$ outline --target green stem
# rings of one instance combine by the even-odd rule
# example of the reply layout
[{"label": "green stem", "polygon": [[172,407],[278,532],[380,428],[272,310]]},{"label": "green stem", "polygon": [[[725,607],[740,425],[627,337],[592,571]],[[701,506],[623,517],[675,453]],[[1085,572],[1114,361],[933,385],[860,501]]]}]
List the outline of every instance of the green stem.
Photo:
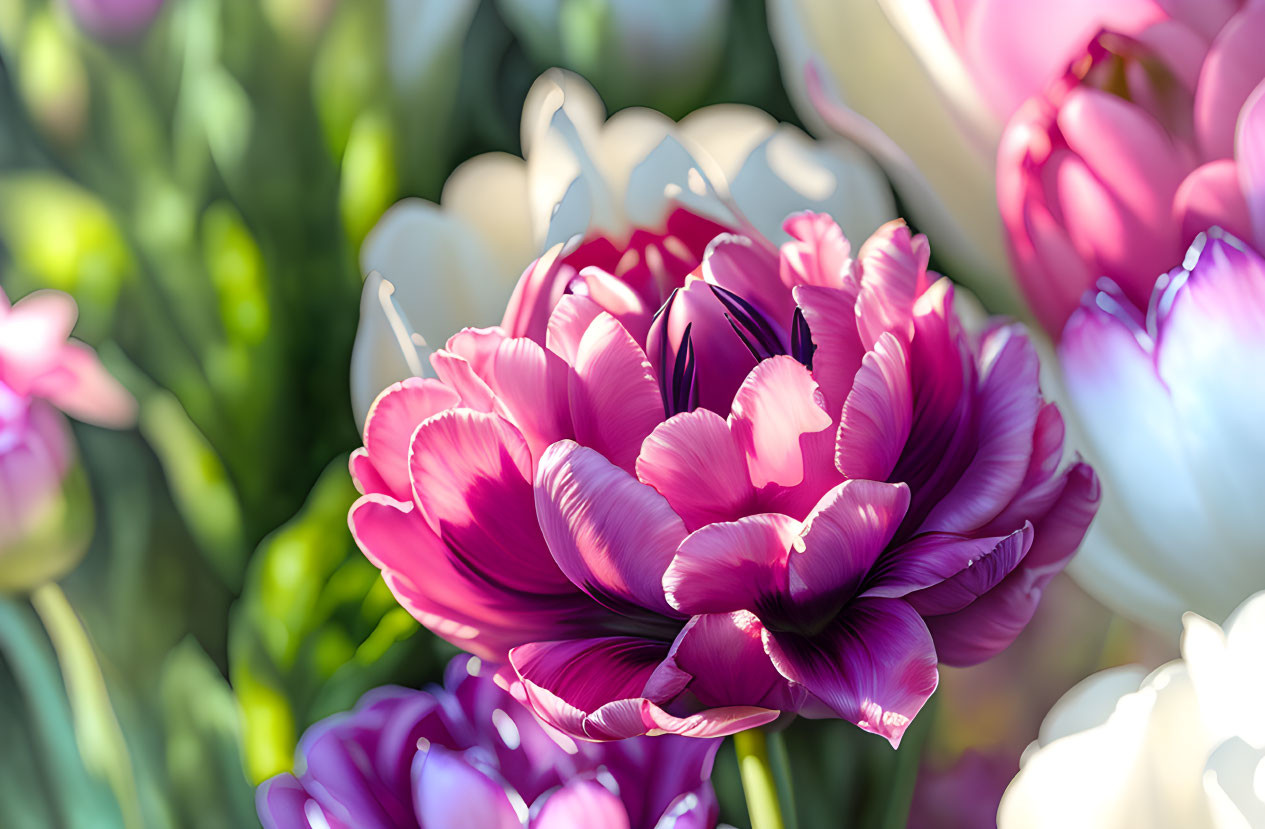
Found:
[{"label": "green stem", "polygon": [[793,788],[791,764],[785,738],[785,731],[776,731],[767,735],[773,772],[778,795],[782,808],[782,814],[786,829],[799,829],[796,805]]},{"label": "green stem", "polygon": [[75,722],[76,736],[85,765],[92,771],[105,777],[117,799],[125,828],[138,829],[142,826],[141,812],[132,765],[122,730],[112,708],[103,676],[90,640],[78,617],[57,583],[46,583],[31,594],[31,602],[43,622],[61,666]]},{"label": "green stem", "polygon": [[752,829],[785,829],[779,804],[777,788],[769,758],[766,734],[757,728],[734,734],[734,744]]}]

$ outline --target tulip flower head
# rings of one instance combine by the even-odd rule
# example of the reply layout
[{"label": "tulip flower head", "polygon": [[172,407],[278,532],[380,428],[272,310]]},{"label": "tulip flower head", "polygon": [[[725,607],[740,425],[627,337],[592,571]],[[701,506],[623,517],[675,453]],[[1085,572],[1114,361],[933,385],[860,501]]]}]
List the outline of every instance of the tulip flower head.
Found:
[{"label": "tulip flower head", "polygon": [[35,292],[12,306],[0,291],[0,590],[25,590],[60,575],[74,565],[86,547],[92,505],[75,466],[73,441],[60,410],[88,422],[117,427],[129,424],[134,416],[134,400],[107,374],[89,347],[67,338],[77,317],[74,301],[58,291]]},{"label": "tulip flower head", "polygon": [[1161,629],[1174,629],[1186,609],[1221,619],[1265,580],[1265,558],[1261,554],[1259,495],[1265,488],[1265,442],[1258,427],[1265,412],[1265,385],[1259,381],[1261,361],[1265,359],[1265,260],[1250,246],[1220,229],[1198,236],[1182,263],[1159,280],[1147,306],[1136,306],[1117,285],[1105,279],[1068,321],[1059,349],[1067,396],[1108,483],[1108,505],[1074,570],[1081,584],[1117,610]]},{"label": "tulip flower head", "polygon": [[[458,332],[430,360],[439,379],[409,379],[385,389],[370,410],[351,471],[363,493],[349,514],[354,537],[404,606],[431,629],[470,652],[507,664],[503,677],[544,721],[573,736],[603,741],[661,732],[715,737],[769,722],[783,712],[844,718],[895,743],[937,685],[937,662],[971,665],[1007,646],[1029,620],[1045,584],[1069,559],[1097,508],[1097,479],[1084,463],[1060,469],[1063,433],[1058,411],[1040,398],[1035,350],[1016,326],[994,325],[977,335],[962,330],[949,281],[928,272],[928,243],[897,221],[883,227],[853,255],[839,227],[827,215],[804,213],[787,218],[780,250],[749,227],[711,239],[698,266],[684,274],[625,250],[612,272],[580,256],[586,249],[557,246],[525,273],[499,327]],[[639,257],[651,264],[641,271],[618,266]]]},{"label": "tulip flower head", "polygon": [[1157,276],[1175,266],[1197,235],[1215,225],[1262,248],[1265,226],[1252,222],[1247,202],[1259,198],[1261,177],[1252,173],[1256,152],[1249,111],[1254,89],[1265,77],[1265,63],[1255,45],[1265,33],[1265,9],[1258,4],[1172,4],[1174,13],[1132,34],[1103,29],[1061,79],[1017,110],[1004,132],[997,158],[997,197],[1015,269],[1035,315],[1056,340],[1069,316],[1100,277],[1109,277],[1132,304],[1145,309]]},{"label": "tulip flower head", "polygon": [[450,663],[443,686],[420,691],[396,687],[377,688],[364,696],[353,711],[329,717],[310,728],[299,743],[296,774],[283,773],[263,783],[257,791],[257,810],[266,829],[385,827],[411,829],[474,826],[495,829],[568,829],[582,825],[616,829],[714,829],[719,808],[708,777],[720,741],[664,736],[603,745],[575,741],[544,724],[493,682],[490,671],[475,658],[462,656]]}]

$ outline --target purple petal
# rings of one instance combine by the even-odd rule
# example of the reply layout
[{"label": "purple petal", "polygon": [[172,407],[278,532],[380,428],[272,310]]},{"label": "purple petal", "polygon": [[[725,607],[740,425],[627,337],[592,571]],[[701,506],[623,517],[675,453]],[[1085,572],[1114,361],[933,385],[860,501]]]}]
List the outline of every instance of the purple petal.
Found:
[{"label": "purple petal", "polygon": [[308,829],[314,825],[318,825],[317,820],[324,820],[329,829],[353,829],[352,825],[344,822],[322,809],[319,803],[312,798],[292,774],[282,773],[260,784],[256,792],[256,809],[264,829]]},{"label": "purple petal", "polygon": [[1032,545],[1018,568],[976,601],[956,613],[926,618],[927,624],[934,638],[941,662],[955,666],[968,666],[987,660],[1008,646],[1027,624],[1038,605],[1044,587],[1052,577],[1062,570],[1080,543],[1097,510],[1101,494],[1097,478],[1088,465],[1081,463],[1069,469],[1062,493],[1048,514],[1035,523]]},{"label": "purple petal", "polygon": [[559,567],[576,585],[607,606],[625,611],[643,608],[668,616],[679,615],[669,605],[662,589],[663,576],[686,532],[684,524],[658,492],[624,472],[595,451],[564,440],[551,447],[540,460],[534,494],[539,525]]},{"label": "purple petal", "polygon": [[979,441],[974,457],[950,493],[937,504],[923,523],[923,530],[969,532],[996,516],[1018,492],[1032,457],[1034,432],[1042,401],[1038,384],[1039,365],[1035,349],[1016,325],[992,331],[981,343],[981,382],[976,405]]},{"label": "purple petal", "polygon": [[797,606],[796,617],[808,614],[802,621],[808,621],[823,614],[831,614],[856,593],[904,517],[909,504],[909,489],[904,485],[862,480],[849,480],[841,484],[825,496],[804,523],[801,542],[788,557],[789,596]]},{"label": "purple petal", "polygon": [[1258,247],[1265,247],[1265,81],[1262,81],[1250,95],[1240,111],[1235,144],[1235,152],[1240,186],[1248,208],[1254,239]]},{"label": "purple petal", "polygon": [[414,811],[418,825],[427,829],[522,829],[526,808],[519,797],[504,785],[468,763],[458,754],[432,744],[427,751],[418,751],[413,768]]},{"label": "purple petal", "polygon": [[590,826],[614,829],[630,829],[629,816],[620,798],[594,780],[573,780],[546,796],[544,800],[533,807],[534,814],[529,823],[530,829],[573,829],[573,827]]},{"label": "purple petal", "polygon": [[707,248],[702,267],[706,281],[736,294],[752,302],[773,319],[789,323],[794,307],[794,303],[780,277],[778,256],[768,247],[747,237],[727,234],[715,237]]},{"label": "purple petal", "polygon": [[766,648],[779,671],[790,680],[801,684],[839,716],[889,740],[897,748],[907,726],[933,692],[938,682],[936,651],[924,621],[907,603],[898,599],[857,599],[829,626],[811,638],[792,634],[766,633]]},{"label": "purple petal", "polygon": [[962,572],[993,552],[1008,536],[989,536],[973,537],[942,533],[929,533],[919,536],[882,556],[867,581],[864,596],[876,597],[901,598],[913,592],[934,586]]},{"label": "purple petal", "polygon": [[1033,535],[1032,524],[1025,524],[1024,528],[1003,539],[986,555],[976,560],[953,576],[938,583],[908,594],[904,598],[924,617],[953,613],[963,609],[993,588],[1014,571],[1031,547]]},{"label": "purple petal", "polygon": [[662,584],[669,604],[688,615],[757,609],[764,598],[775,600],[787,591],[786,558],[791,545],[800,536],[801,522],[780,514],[764,514],[744,517],[734,522],[710,524],[693,533],[682,541],[664,575]]}]

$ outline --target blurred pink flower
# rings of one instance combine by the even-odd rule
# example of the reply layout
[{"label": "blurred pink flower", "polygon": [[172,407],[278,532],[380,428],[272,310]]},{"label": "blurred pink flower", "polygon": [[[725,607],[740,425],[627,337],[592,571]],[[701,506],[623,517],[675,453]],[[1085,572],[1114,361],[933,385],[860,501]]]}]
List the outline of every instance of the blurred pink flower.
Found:
[{"label": "blurred pink flower", "polygon": [[135,405],[130,395],[107,373],[90,348],[68,337],[78,315],[74,302],[68,295],[50,290],[33,293],[12,306],[0,290],[0,587],[25,587],[60,567],[78,551],[41,548],[44,543],[59,547],[55,525],[72,519],[64,513],[63,481],[73,462],[73,442],[59,409],[79,419],[105,426],[122,427],[133,421]]},{"label": "blurred pink flower", "polygon": [[[674,264],[628,249],[604,265],[555,247],[523,275],[500,328],[463,330],[431,357],[439,379],[411,379],[387,388],[371,408],[351,471],[365,494],[350,511],[352,533],[405,607],[434,631],[476,654],[510,661],[513,686],[543,719],[571,735],[612,740],[656,731],[714,737],[768,722],[782,712],[842,717],[895,743],[937,685],[937,662],[972,665],[1004,649],[1031,618],[1044,586],[1071,556],[1097,508],[1098,482],[1084,463],[1060,471],[1064,430],[1057,410],[1040,398],[1036,352],[1016,326],[993,325],[977,336],[961,329],[949,281],[927,271],[929,246],[898,221],[884,226],[853,257],[839,227],[825,214],[800,213],[785,220],[790,240],[779,250],[754,231],[714,236],[696,268],[684,243]],[[678,212],[686,237],[720,231]]]},{"label": "blurred pink flower", "polygon": [[1265,76],[1265,52],[1257,47],[1265,32],[1265,4],[1220,0],[1208,3],[1164,2],[1169,13],[1129,35],[1106,29],[1093,38],[1087,50],[1047,92],[1022,105],[1006,127],[997,158],[997,197],[1015,267],[1034,314],[1056,339],[1072,311],[1100,276],[1110,277],[1134,306],[1145,308],[1157,276],[1175,265],[1196,235],[1214,224],[1258,245],[1265,241],[1265,227],[1249,220],[1246,200],[1259,199],[1259,181],[1252,180],[1242,134],[1244,105]]},{"label": "blurred pink flower", "polygon": [[104,38],[120,38],[135,35],[147,28],[164,4],[165,0],[67,0],[75,17],[82,26],[93,34]]}]

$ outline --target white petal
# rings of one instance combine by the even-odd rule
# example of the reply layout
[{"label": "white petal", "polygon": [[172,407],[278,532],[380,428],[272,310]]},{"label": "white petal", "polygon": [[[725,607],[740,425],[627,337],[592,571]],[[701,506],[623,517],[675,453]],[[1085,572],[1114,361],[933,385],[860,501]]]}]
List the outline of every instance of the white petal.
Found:
[{"label": "white petal", "polygon": [[1210,804],[1215,829],[1248,829],[1265,826],[1265,749],[1255,748],[1239,738],[1233,738],[1220,746],[1213,752],[1204,771],[1203,784]]},{"label": "white petal", "polygon": [[457,167],[445,182],[440,203],[445,211],[460,219],[480,234],[490,253],[498,262],[500,272],[519,275],[541,251],[538,239],[543,236],[544,228],[534,229],[531,224],[526,166],[522,158],[498,152],[475,156]]}]

